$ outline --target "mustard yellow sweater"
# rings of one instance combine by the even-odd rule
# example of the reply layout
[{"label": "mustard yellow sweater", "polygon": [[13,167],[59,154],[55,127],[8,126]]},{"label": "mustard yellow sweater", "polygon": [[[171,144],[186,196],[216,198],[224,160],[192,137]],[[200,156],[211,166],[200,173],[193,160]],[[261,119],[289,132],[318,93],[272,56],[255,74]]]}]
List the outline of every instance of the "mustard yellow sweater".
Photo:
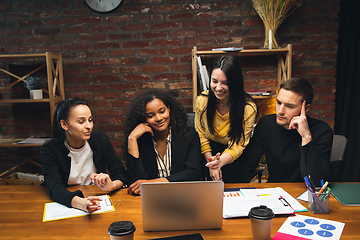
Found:
[{"label": "mustard yellow sweater", "polygon": [[226,152],[232,155],[233,161],[237,159],[242,153],[245,148],[248,144],[250,139],[251,132],[256,119],[257,108],[255,102],[247,102],[251,105],[246,104],[244,111],[244,123],[243,121],[245,139],[242,138],[238,144],[234,143],[230,149],[231,142],[230,139],[227,135],[230,125],[229,113],[221,115],[217,110],[214,119],[214,124],[215,134],[210,133],[209,128],[208,130],[206,111],[200,120],[201,113],[205,110],[204,109],[207,105],[207,100],[208,90],[207,90],[197,97],[196,103],[195,122],[195,128],[199,134],[201,145],[201,154],[211,151],[210,143],[210,139],[228,146],[222,154]]}]

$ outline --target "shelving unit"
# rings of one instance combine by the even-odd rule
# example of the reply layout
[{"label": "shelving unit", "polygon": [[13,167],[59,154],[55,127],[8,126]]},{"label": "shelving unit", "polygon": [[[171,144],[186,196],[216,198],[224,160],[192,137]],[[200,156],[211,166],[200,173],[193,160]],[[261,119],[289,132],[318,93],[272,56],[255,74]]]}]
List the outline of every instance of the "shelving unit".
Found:
[{"label": "shelving unit", "polygon": [[[25,82],[26,78],[46,67],[47,77],[47,88],[41,88],[44,92],[48,93],[49,97],[41,99],[4,99],[0,100],[0,104],[13,104],[27,103],[25,104],[45,102],[49,104],[49,107],[51,119],[51,127],[53,122],[53,113],[55,108],[55,104],[60,101],[65,99],[63,74],[62,55],[57,53],[45,52],[47,53],[31,54],[12,54],[0,55],[0,61],[5,61],[40,60],[45,62],[40,66],[22,76],[20,76],[5,69],[0,67],[0,70],[10,76],[15,78],[16,80],[0,90],[1,94],[16,84]],[[43,144],[15,144],[14,142],[24,139],[3,139],[2,143],[0,143],[0,148],[3,148],[11,153],[20,157],[24,160],[15,166],[0,174],[0,177],[13,170],[19,167],[25,163],[30,162],[40,167],[42,165],[32,160],[35,156],[29,158],[22,156],[20,151],[14,151],[10,148],[27,147],[39,147]]]},{"label": "shelving unit", "polygon": [[22,60],[41,59],[45,59],[45,63],[39,67],[33,70],[21,77],[2,68],[0,70],[1,71],[17,79],[16,81],[10,84],[4,88],[0,89],[0,93],[4,92],[16,84],[20,83],[25,82],[26,78],[37,72],[46,66],[47,74],[47,79],[48,89],[41,89],[49,94],[49,98],[39,99],[4,99],[0,100],[0,103],[24,103],[45,102],[49,103],[50,107],[51,123],[52,124],[53,117],[53,113],[56,103],[60,101],[65,99],[64,86],[63,74],[62,55],[57,53],[45,52],[47,53],[31,54],[12,54],[0,55],[0,61],[5,60],[9,61],[12,60]]},{"label": "shelving unit", "polygon": [[[193,90],[193,110],[195,113],[196,107],[195,101],[198,95],[198,90],[197,85],[198,87],[197,72],[197,56],[204,55],[220,55],[225,54],[240,55],[244,56],[265,55],[277,54],[278,58],[278,62],[277,67],[278,67],[277,76],[278,74],[276,93],[277,94],[281,83],[291,77],[292,67],[291,69],[292,61],[292,45],[288,44],[286,48],[272,49],[246,49],[239,51],[232,52],[226,51],[197,51],[197,47],[194,47],[192,51],[192,68]],[[266,98],[270,98],[274,96],[255,96],[253,98],[257,99]]]}]

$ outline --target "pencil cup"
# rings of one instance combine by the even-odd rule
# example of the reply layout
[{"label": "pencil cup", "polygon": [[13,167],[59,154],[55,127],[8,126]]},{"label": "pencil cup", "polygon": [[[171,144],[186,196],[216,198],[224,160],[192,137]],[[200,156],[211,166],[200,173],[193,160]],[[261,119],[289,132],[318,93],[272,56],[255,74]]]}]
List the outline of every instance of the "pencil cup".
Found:
[{"label": "pencil cup", "polygon": [[272,224],[272,220],[275,216],[272,210],[263,205],[260,206],[251,208],[248,215],[250,217],[251,221],[251,226],[252,230],[253,240],[270,240]]},{"label": "pencil cup", "polygon": [[310,211],[314,214],[322,213],[324,214],[328,214],[329,212],[329,193],[320,193],[320,194],[316,192],[314,193],[309,190],[308,191],[308,207]]},{"label": "pencil cup", "polygon": [[108,232],[110,235],[110,239],[113,240],[133,240],[134,234],[134,233],[136,229],[132,222],[130,221],[121,221],[117,222],[111,223],[110,228],[109,226]]}]

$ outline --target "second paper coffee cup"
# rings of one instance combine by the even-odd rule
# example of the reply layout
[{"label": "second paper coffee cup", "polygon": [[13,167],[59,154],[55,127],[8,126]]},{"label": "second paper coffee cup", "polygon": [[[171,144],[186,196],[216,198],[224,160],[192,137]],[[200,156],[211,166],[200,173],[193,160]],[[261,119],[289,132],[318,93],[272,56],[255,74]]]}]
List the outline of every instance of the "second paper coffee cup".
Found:
[{"label": "second paper coffee cup", "polygon": [[259,207],[253,207],[249,212],[248,216],[250,217],[251,221],[251,225],[253,237],[254,240],[268,240],[270,239],[272,224],[272,220],[275,216],[272,210],[264,205],[260,205]]},{"label": "second paper coffee cup", "polygon": [[110,228],[109,226],[108,232],[110,235],[110,239],[113,240],[133,240],[133,236],[136,229],[132,222],[130,221],[121,221],[117,222],[111,223]]}]

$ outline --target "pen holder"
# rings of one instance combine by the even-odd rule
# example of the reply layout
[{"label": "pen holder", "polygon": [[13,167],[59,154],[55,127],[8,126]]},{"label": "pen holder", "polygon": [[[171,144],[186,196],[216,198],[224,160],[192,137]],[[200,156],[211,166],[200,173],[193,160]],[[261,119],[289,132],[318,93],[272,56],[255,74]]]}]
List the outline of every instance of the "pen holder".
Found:
[{"label": "pen holder", "polygon": [[308,191],[308,207],[310,211],[314,214],[322,213],[324,214],[328,214],[329,212],[329,193],[320,193],[320,194],[316,192],[314,193],[309,190]]}]

